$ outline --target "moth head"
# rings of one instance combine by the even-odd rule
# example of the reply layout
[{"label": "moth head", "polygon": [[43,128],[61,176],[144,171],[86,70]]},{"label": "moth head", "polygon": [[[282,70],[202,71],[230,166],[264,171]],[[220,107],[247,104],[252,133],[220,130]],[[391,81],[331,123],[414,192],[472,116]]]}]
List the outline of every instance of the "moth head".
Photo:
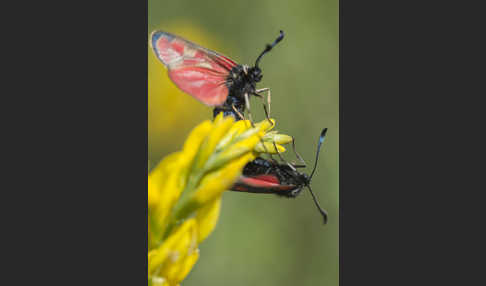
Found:
[{"label": "moth head", "polygon": [[262,78],[262,72],[260,68],[256,66],[254,67],[253,67],[248,70],[248,74],[252,81],[255,82],[260,82]]}]

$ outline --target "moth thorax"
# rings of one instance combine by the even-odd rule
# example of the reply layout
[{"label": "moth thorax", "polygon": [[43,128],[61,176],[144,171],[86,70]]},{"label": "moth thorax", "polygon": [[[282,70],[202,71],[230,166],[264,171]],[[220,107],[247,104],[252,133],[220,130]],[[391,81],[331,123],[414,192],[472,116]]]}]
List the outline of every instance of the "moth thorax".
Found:
[{"label": "moth thorax", "polygon": [[249,66],[245,65],[242,65],[243,71],[245,75],[248,75],[248,72]]}]

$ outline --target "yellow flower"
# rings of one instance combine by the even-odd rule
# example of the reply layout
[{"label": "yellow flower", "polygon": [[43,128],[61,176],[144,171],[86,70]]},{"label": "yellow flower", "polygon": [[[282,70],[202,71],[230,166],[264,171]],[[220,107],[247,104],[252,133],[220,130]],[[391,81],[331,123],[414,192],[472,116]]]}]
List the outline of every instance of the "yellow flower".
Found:
[{"label": "yellow flower", "polygon": [[[279,136],[276,131],[268,132],[276,123],[272,120],[265,120],[252,126],[249,121],[236,121],[231,117],[224,117],[220,113],[213,122],[205,121],[193,129],[186,141],[182,151],[176,152],[166,157],[148,174],[148,186],[149,244],[148,264],[149,282],[153,285],[164,285],[168,286],[177,285],[185,278],[199,257],[198,244],[208,237],[215,227],[220,213],[222,193],[231,187],[240,175],[244,166],[262,152],[272,152],[257,147],[261,142],[268,143],[273,140],[278,144],[284,144],[288,143],[290,136]],[[271,147],[275,149],[272,142]]]},{"label": "yellow flower", "polygon": [[195,219],[188,219],[180,226],[173,230],[171,234],[161,246],[148,252],[148,262],[149,282],[153,285],[178,285],[187,275],[199,257],[199,251],[197,248],[197,223]]},{"label": "yellow flower", "polygon": [[286,151],[286,149],[282,146],[280,145],[287,144],[291,142],[292,142],[292,137],[284,134],[280,134],[279,135],[277,131],[271,131],[266,133],[262,139],[262,141],[258,143],[255,147],[255,151],[257,152],[273,154],[277,154],[277,149],[278,153],[282,153]]}]

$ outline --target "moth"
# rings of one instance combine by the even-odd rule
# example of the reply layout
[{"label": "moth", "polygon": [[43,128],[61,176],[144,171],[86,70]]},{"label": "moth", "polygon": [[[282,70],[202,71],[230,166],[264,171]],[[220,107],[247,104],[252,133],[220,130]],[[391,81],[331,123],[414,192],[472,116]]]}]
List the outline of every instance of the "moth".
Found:
[{"label": "moth", "polygon": [[272,44],[268,44],[256,60],[254,66],[243,65],[239,64],[227,57],[209,49],[200,46],[183,38],[164,31],[154,31],[151,35],[151,45],[156,56],[167,68],[169,77],[179,89],[195,98],[206,105],[214,107],[213,113],[214,117],[221,112],[226,116],[231,115],[237,120],[242,119],[246,107],[249,111],[250,106],[249,97],[253,95],[262,98],[262,93],[267,91],[268,110],[270,101],[270,88],[257,89],[256,84],[262,80],[263,75],[259,64],[262,57],[284,38],[283,30]]},{"label": "moth", "polygon": [[314,167],[310,176],[304,173],[297,171],[297,167],[306,167],[304,166],[299,166],[288,163],[281,164],[273,160],[267,160],[259,157],[246,165],[243,170],[242,174],[237,181],[231,188],[232,191],[266,194],[274,194],[285,197],[294,198],[298,196],[304,187],[308,188],[315,204],[322,216],[325,224],[327,223],[327,213],[320,205],[310,186],[312,178],[316,169],[321,147],[328,129],[324,128],[321,133],[318,142]]}]

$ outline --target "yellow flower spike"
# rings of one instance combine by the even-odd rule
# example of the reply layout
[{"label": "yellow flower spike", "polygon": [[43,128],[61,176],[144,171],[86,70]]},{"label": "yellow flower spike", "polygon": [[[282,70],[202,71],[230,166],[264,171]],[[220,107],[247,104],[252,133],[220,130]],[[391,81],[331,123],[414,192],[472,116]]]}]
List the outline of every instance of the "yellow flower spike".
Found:
[{"label": "yellow flower spike", "polygon": [[251,124],[249,120],[240,120],[236,122],[233,127],[234,128],[238,130],[237,135],[241,135],[242,133],[248,129],[252,128]]},{"label": "yellow flower spike", "polygon": [[[248,130],[248,129],[252,128],[250,122],[247,120],[239,120],[234,123],[232,127],[228,130],[227,134],[221,139],[216,148],[215,151],[218,152],[220,151],[230,143],[234,143],[233,139],[234,140],[238,140],[242,139],[241,134]],[[256,132],[257,132],[257,130],[253,130],[251,134],[248,135],[250,135]]]},{"label": "yellow flower spike", "polygon": [[[182,151],[168,156],[150,172],[148,181],[149,215],[149,241],[148,268],[151,285],[168,286],[178,285],[188,274],[198,259],[199,255],[197,245],[205,239],[215,229],[220,213],[222,193],[231,187],[240,175],[244,166],[258,155],[254,147],[261,142],[268,131],[274,127],[275,121],[265,120],[255,124],[255,128],[247,121],[242,120],[237,122],[232,118],[219,115],[212,121],[206,121],[194,128],[185,143]],[[278,132],[271,132],[267,138],[278,138]],[[273,143],[266,149],[273,149]],[[281,151],[282,146],[277,145],[277,149]]]},{"label": "yellow flower spike", "polygon": [[275,121],[274,119],[270,119],[270,123],[268,119],[266,119],[258,123],[255,123],[255,127],[259,128],[259,129],[264,131],[268,131],[274,128],[275,126]]},{"label": "yellow flower spike", "polygon": [[278,133],[278,131],[274,130],[273,131],[269,131],[265,133],[267,134],[264,136],[272,136]]},{"label": "yellow flower spike", "polygon": [[196,154],[201,143],[206,137],[209,133],[213,127],[213,123],[211,121],[207,120],[206,120],[193,129],[190,134],[186,140],[184,144],[183,151],[184,149],[184,156],[190,157],[194,157]]},{"label": "yellow flower spike", "polygon": [[[173,168],[178,162],[180,158],[180,153],[173,153],[163,159],[150,173],[148,177],[148,201],[149,207],[154,206],[159,202],[162,195],[161,193],[165,184],[167,183],[167,178],[170,174],[169,170]],[[163,203],[168,203],[165,197]]]},{"label": "yellow flower spike", "polygon": [[252,136],[256,134],[258,134],[262,131],[260,126],[255,128],[251,128],[246,130],[239,135],[237,136],[236,140],[242,140]]},{"label": "yellow flower spike", "polygon": [[160,272],[168,281],[169,283],[174,284],[181,282],[190,271],[197,260],[199,256],[199,251],[198,251],[196,242],[197,240],[197,227],[192,227],[187,235],[185,235],[179,243],[176,249],[170,253],[166,262]]},{"label": "yellow flower spike", "polygon": [[160,247],[149,252],[148,257],[148,275],[156,277],[159,282],[161,277],[170,284],[168,285],[176,285],[186,276],[182,277],[181,272],[186,274],[190,271],[186,269],[188,265],[193,265],[197,259],[198,255],[197,244],[197,224],[195,219],[188,219],[180,226],[173,230],[168,237]]},{"label": "yellow flower spike", "polygon": [[221,113],[218,113],[216,117],[214,118],[214,122],[215,124],[219,124],[223,121],[224,117],[224,116],[223,112],[219,112]]},{"label": "yellow flower spike", "polygon": [[178,219],[182,219],[190,216],[201,207],[222,195],[225,190],[229,189],[236,180],[241,174],[243,167],[250,161],[256,158],[255,154],[252,152],[248,152],[248,153],[230,162],[223,167],[204,176],[196,190],[185,200],[187,201],[180,202],[180,207],[176,209],[175,218]]},{"label": "yellow flower spike", "polygon": [[[270,142],[263,142],[258,142],[254,149],[255,152],[273,154],[282,153],[286,151],[286,149],[282,146],[278,144],[274,144]],[[274,147],[276,146],[277,148]],[[277,151],[278,149],[278,153]]]},{"label": "yellow flower spike", "polygon": [[227,133],[220,141],[217,146],[215,150],[217,152],[226,147],[230,142],[231,144],[232,140],[239,136],[242,133],[248,129],[252,127],[248,120],[240,120],[235,122],[227,132]]},{"label": "yellow flower spike", "polygon": [[197,261],[199,257],[199,251],[197,248],[193,253],[189,255],[183,260],[182,261],[179,267],[179,270],[174,277],[175,282],[176,281],[181,281],[185,279],[185,278],[189,273],[192,269],[194,265]]},{"label": "yellow flower spike", "polygon": [[283,134],[278,134],[277,132],[271,131],[272,132],[268,132],[263,138],[263,141],[270,142],[274,142],[281,145],[291,143],[293,139],[291,136]]},{"label": "yellow flower spike", "polygon": [[[218,174],[219,168],[224,168],[239,160],[247,154],[255,159],[253,152],[254,147],[264,135],[264,131],[260,131],[260,129],[267,129],[271,126],[271,122],[261,124],[256,128],[251,128],[251,125],[246,126],[246,123],[242,123],[249,129],[233,139],[222,151],[211,153],[206,162],[200,160],[201,156],[197,155],[197,164],[202,166],[195,168],[189,178],[187,189],[190,190],[184,192],[181,198],[175,207],[174,216],[176,220],[187,218],[196,210],[201,207],[198,201],[193,199],[195,193],[197,193],[197,189],[201,189],[203,185],[201,179],[210,175],[218,177],[214,173]],[[221,182],[215,182],[215,185],[208,189],[220,189],[215,193],[220,193],[229,187],[237,178],[227,178],[214,179]],[[232,119],[228,128],[224,125],[226,121],[224,119],[218,124],[228,131],[235,124]],[[203,149],[208,145],[205,139],[200,148],[202,152],[207,152]],[[212,135],[214,130],[217,130],[219,126],[214,123],[214,127],[208,136],[208,138]],[[247,159],[237,171],[241,171],[245,164],[252,159]],[[213,192],[209,192],[212,197]],[[223,139],[224,135],[219,137]]]},{"label": "yellow flower spike", "polygon": [[255,159],[255,155],[251,152],[246,154],[235,160],[233,160],[229,163],[216,171],[210,173],[203,178],[199,186],[196,190],[193,198],[195,206],[200,206],[205,204],[213,200],[222,194],[225,190],[229,189],[241,174],[243,167],[251,160]]},{"label": "yellow flower spike", "polygon": [[206,120],[193,129],[184,144],[183,151],[181,156],[186,163],[182,169],[181,181],[182,180],[186,181],[187,179],[188,172],[190,172],[192,168],[198,168],[194,166],[200,153],[200,148],[201,144],[207,137],[213,128],[214,126],[213,122]]},{"label": "yellow flower spike", "polygon": [[157,244],[163,236],[165,229],[169,222],[170,212],[180,196],[185,184],[185,180],[183,179],[182,170],[187,162],[182,161],[181,151],[170,155],[163,159],[149,175],[148,183],[149,182],[148,202],[149,204],[149,223],[151,227],[151,243],[148,243],[150,247]]},{"label": "yellow flower spike", "polygon": [[260,137],[258,132],[256,135],[247,138],[240,141],[238,141],[230,146],[213,158],[207,162],[207,170],[210,171],[214,170],[235,159],[241,156],[246,153],[251,152],[256,144],[260,141],[261,135]]},{"label": "yellow flower spike", "polygon": [[269,130],[274,127],[274,122],[275,122],[272,118],[272,123],[267,120],[265,120],[261,122],[255,124],[255,128],[253,128],[248,120],[243,121],[243,120],[237,122],[236,124],[240,123],[241,121],[240,126],[245,126],[243,127],[242,128],[242,132],[235,137],[233,143],[240,141],[255,135],[256,134],[258,134],[259,138],[259,140],[265,135],[267,130]]},{"label": "yellow flower spike", "polygon": [[160,200],[160,188],[153,178],[150,175],[148,178],[148,207],[151,208],[155,207],[158,203]]},{"label": "yellow flower spike", "polygon": [[163,277],[153,276],[149,280],[149,286],[173,286],[169,284],[167,280],[166,281]]},{"label": "yellow flower spike", "polygon": [[230,129],[234,122],[234,118],[227,116],[222,119],[218,119],[219,117],[216,118],[213,125],[213,128],[208,135],[201,145],[199,153],[196,157],[195,168],[199,169],[203,167],[205,162],[207,161],[210,156],[214,151],[218,143],[226,133]]},{"label": "yellow flower spike", "polygon": [[219,217],[221,205],[222,198],[220,197],[207,204],[197,211],[196,216],[196,220],[198,224],[198,243],[206,239],[208,235],[212,232],[215,227]]},{"label": "yellow flower spike", "polygon": [[168,255],[170,246],[174,242],[170,241],[166,241],[166,242],[156,249],[154,249],[148,252],[148,272],[149,276],[153,276],[156,269],[162,265],[166,259]]},{"label": "yellow flower spike", "polygon": [[[188,162],[184,162],[180,152],[169,155],[167,158],[173,158],[173,161],[167,163],[162,165],[164,169],[163,173],[165,174],[163,183],[161,186],[161,190],[159,202],[151,211],[151,219],[148,223],[152,223],[152,231],[154,242],[159,241],[162,237],[166,228],[169,223],[170,213],[173,207],[178,200],[185,186],[185,180],[183,179],[182,170]],[[151,175],[157,175],[159,170],[158,170],[151,173]]]},{"label": "yellow flower spike", "polygon": [[219,142],[225,135],[229,129],[233,126],[235,120],[231,117],[223,117],[221,113],[215,119],[210,130],[205,137],[197,147],[192,147],[198,149],[197,153],[194,159],[194,162],[189,169],[184,170],[191,173],[189,174],[186,188],[183,193],[177,208],[177,212],[181,205],[185,203],[204,174],[207,170],[207,164],[208,159],[211,159],[216,151],[215,149]]}]

